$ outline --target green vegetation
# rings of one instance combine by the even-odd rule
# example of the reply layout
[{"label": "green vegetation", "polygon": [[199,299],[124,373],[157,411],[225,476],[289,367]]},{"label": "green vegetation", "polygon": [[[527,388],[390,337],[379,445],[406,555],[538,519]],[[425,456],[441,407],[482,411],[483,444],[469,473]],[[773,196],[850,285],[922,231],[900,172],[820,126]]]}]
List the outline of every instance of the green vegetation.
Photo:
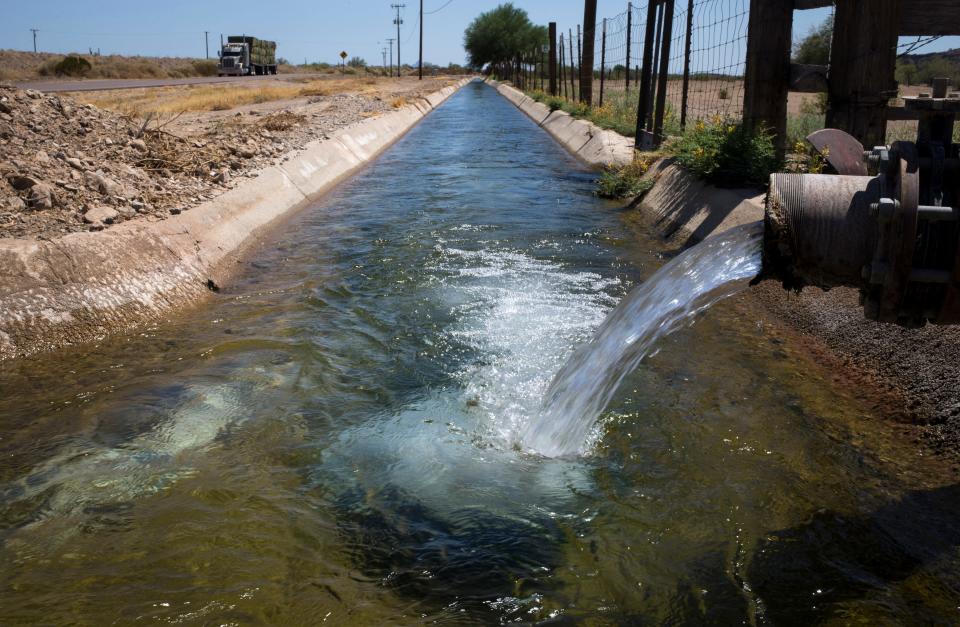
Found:
[{"label": "green vegetation", "polygon": [[[540,90],[526,92],[531,98],[548,106],[551,111],[562,110],[575,117],[588,120],[602,128],[612,130],[624,136],[635,137],[638,92],[612,91],[606,94],[603,106],[589,106],[583,103],[573,102],[558,96],[552,96]],[[679,133],[679,120],[668,102],[664,118],[664,132],[668,135]]]},{"label": "green vegetation", "polygon": [[725,187],[747,185],[767,186],[770,173],[780,170],[782,164],[776,153],[773,134],[763,129],[752,133],[742,122],[718,116],[708,120],[699,120],[679,136],[668,140],[663,147],[664,153],[674,156],[679,164],[712,184]]},{"label": "green vegetation", "polygon": [[514,7],[511,3],[506,3],[481,14],[470,23],[464,34],[464,46],[468,54],[469,65],[478,71],[487,65],[497,66],[510,64],[518,57],[540,49],[547,41],[547,27],[532,24],[525,10]]},{"label": "green vegetation", "polygon": [[656,156],[651,154],[643,155],[637,154],[632,162],[624,166],[605,168],[597,182],[596,195],[602,198],[619,199],[638,197],[643,197],[655,184],[654,178],[644,178]]},{"label": "green vegetation", "polygon": [[58,76],[82,77],[88,75],[92,68],[91,63],[82,57],[73,55],[69,55],[53,65],[53,72]]},{"label": "green vegetation", "polygon": [[834,22],[832,14],[820,25],[812,29],[805,38],[795,44],[793,52],[793,60],[798,63],[807,64],[825,65],[829,62]]},{"label": "green vegetation", "polygon": [[930,84],[933,78],[944,77],[951,79],[951,83],[955,88],[960,87],[960,55],[954,54],[948,56],[943,54],[907,56],[898,58],[895,76],[897,81],[905,86],[925,84]]}]

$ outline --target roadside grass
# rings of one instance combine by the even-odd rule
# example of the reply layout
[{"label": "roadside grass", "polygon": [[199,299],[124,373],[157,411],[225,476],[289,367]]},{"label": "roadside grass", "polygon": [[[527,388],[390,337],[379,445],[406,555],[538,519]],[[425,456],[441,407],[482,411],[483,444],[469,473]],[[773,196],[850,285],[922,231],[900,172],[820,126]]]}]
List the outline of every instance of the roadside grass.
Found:
[{"label": "roadside grass", "polygon": [[76,92],[69,95],[80,101],[100,108],[136,116],[151,114],[164,115],[195,111],[223,111],[246,105],[305,97],[327,96],[342,93],[368,93],[376,90],[376,83],[370,84],[368,79],[345,78],[321,80],[281,82],[268,85],[198,85],[183,87],[167,87],[96,92]]}]

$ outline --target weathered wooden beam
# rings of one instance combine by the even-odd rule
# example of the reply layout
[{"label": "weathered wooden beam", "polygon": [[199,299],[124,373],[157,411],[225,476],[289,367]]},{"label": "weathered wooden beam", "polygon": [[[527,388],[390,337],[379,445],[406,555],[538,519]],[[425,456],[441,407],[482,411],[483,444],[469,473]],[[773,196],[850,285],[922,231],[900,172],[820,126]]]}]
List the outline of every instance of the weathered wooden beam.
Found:
[{"label": "weathered wooden beam", "polygon": [[749,128],[765,127],[774,133],[778,147],[782,152],[785,146],[787,115],[787,96],[789,89],[792,24],[794,0],[751,0],[748,33],[744,87],[744,121]]},{"label": "weathered wooden beam", "polygon": [[816,65],[791,63],[790,70],[790,84],[789,89],[791,92],[814,93],[828,92],[828,66],[824,65]]},{"label": "weathered wooden beam", "polygon": [[905,36],[960,35],[960,0],[912,0],[904,3],[899,28],[899,34]]},{"label": "weathered wooden beam", "polygon": [[914,121],[919,120],[920,117],[918,112],[908,110],[903,107],[889,107],[887,111],[887,121]]},{"label": "weathered wooden beam", "polygon": [[884,144],[889,99],[896,95],[897,86],[894,78],[900,5],[899,0],[837,0],[836,5],[830,70],[828,80],[829,106],[826,119],[827,127],[844,130],[856,138],[866,147]]},{"label": "weathered wooden beam", "polygon": [[801,10],[821,8],[833,5],[833,0],[794,0],[794,8],[797,10]]}]

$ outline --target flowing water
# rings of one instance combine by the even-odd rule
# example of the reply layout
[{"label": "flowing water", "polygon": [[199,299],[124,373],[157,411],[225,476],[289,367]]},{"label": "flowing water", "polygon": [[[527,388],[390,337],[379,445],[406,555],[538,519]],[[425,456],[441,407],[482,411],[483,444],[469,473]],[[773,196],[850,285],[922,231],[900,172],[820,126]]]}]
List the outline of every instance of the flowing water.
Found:
[{"label": "flowing water", "polygon": [[463,624],[548,621],[592,624],[765,624],[955,622],[960,605],[959,496],[942,471],[841,381],[810,361],[802,341],[765,319],[747,297],[733,296],[655,344],[634,372],[625,376],[579,446],[590,441],[588,455],[551,457],[525,452],[523,443],[554,375],[634,287],[675,256],[633,222],[634,213],[591,197],[593,176],[491,88],[475,83],[453,97],[362,173],[296,216],[256,250],[236,282],[202,307],[131,335],[0,366],[0,624],[129,624],[133,623],[314,625]]},{"label": "flowing water", "polygon": [[578,349],[557,374],[547,391],[543,410],[529,422],[523,433],[523,443],[535,452],[550,456],[561,456],[588,452],[594,443],[587,437],[593,424],[613,398],[622,382],[657,345],[658,341],[686,323],[692,323],[696,315],[720,301],[746,289],[750,280],[760,273],[763,224],[759,222],[738,227],[710,238],[673,259],[625,297],[600,326],[591,342]]}]

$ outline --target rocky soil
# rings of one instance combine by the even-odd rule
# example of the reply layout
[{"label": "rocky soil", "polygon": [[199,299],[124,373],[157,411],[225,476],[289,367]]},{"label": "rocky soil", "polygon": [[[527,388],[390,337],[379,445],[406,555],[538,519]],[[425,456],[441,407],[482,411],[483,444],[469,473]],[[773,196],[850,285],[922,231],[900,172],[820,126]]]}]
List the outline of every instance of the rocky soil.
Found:
[{"label": "rocky soil", "polygon": [[[236,185],[243,177],[252,177],[261,168],[284,160],[311,141],[323,138],[333,131],[393,109],[389,96],[342,94],[261,105],[238,110],[165,119],[136,119],[82,104],[70,98],[0,85],[0,238],[51,238],[77,231],[99,230],[120,222],[137,219],[158,220],[188,210]],[[438,90],[445,83],[426,81],[416,89],[406,91],[407,99]]]}]

